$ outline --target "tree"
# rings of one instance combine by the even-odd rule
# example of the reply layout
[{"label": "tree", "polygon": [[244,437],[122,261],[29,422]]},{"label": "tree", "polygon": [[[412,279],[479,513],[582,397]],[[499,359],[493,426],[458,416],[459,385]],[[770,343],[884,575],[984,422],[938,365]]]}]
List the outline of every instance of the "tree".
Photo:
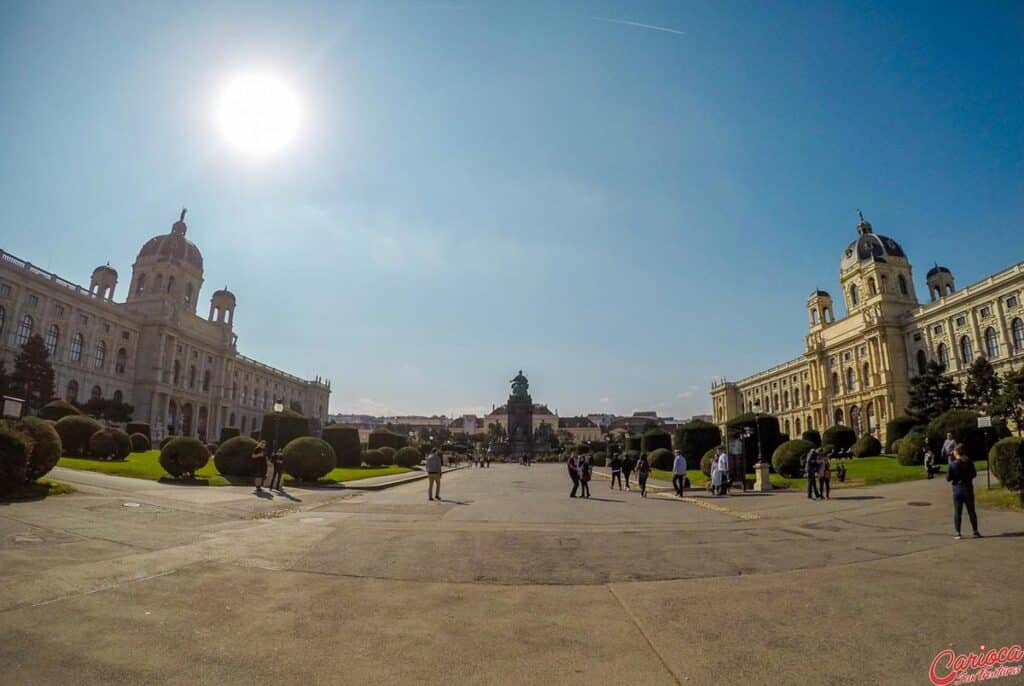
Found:
[{"label": "tree", "polygon": [[0,397],[8,395],[10,391],[11,381],[9,376],[7,373],[4,361],[0,358]]},{"label": "tree", "polygon": [[13,373],[11,378],[13,390],[22,396],[29,408],[37,411],[55,397],[54,370],[49,361],[49,355],[42,336],[35,334],[28,339],[15,359]]},{"label": "tree", "polygon": [[979,356],[968,370],[968,375],[964,390],[964,401],[966,406],[987,412],[1000,393],[1001,380],[992,365],[985,356]]},{"label": "tree", "polygon": [[1018,436],[1024,436],[1024,368],[1016,370],[1010,370],[1006,372],[1001,381],[1001,391],[989,408],[991,413],[1004,419],[1007,423],[1011,421],[1015,424]]},{"label": "tree", "polygon": [[91,398],[88,401],[80,406],[81,411],[85,414],[95,418],[113,422],[126,422],[131,421],[134,410],[133,406],[127,403],[113,399]]},{"label": "tree", "polygon": [[930,361],[927,365],[924,373],[911,380],[909,391],[909,402],[906,411],[907,415],[922,424],[926,424],[936,417],[949,410],[958,408],[962,405],[963,394],[956,382],[944,374],[944,369],[941,364],[935,361]]}]

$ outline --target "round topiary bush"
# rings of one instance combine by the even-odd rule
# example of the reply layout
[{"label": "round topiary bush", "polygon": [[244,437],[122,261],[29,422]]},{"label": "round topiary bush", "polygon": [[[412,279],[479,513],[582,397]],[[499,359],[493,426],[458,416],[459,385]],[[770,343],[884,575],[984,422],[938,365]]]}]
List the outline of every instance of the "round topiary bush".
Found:
[{"label": "round topiary bush", "polygon": [[235,436],[221,443],[213,457],[215,467],[220,474],[229,476],[248,477],[255,476],[266,472],[266,461],[253,461],[252,454],[257,445],[257,440],[244,436]]},{"label": "round topiary bush", "polygon": [[25,483],[27,479],[31,441],[27,435],[17,430],[7,422],[0,422],[0,493],[6,493]]},{"label": "round topiary bush", "polygon": [[377,449],[384,455],[385,460],[385,464],[395,464],[395,457],[397,450],[389,446],[385,446]]},{"label": "round topiary bush", "polygon": [[706,477],[710,477],[711,475],[713,461],[717,455],[719,449],[718,445],[706,451],[700,461],[700,468]]},{"label": "round topiary bush", "polygon": [[655,450],[660,449],[672,450],[672,436],[665,430],[656,427],[648,430],[642,435],[641,452],[650,453]]},{"label": "round topiary bush", "polygon": [[147,451],[151,449],[151,444],[148,437],[141,433],[134,433],[130,435],[131,449],[132,452],[139,453]]},{"label": "round topiary bush", "polygon": [[365,450],[363,456],[363,460],[369,467],[379,467],[386,466],[388,463],[383,453],[376,449]]},{"label": "round topiary bush", "polygon": [[865,434],[852,446],[852,455],[857,458],[868,457],[872,457],[881,455],[882,447],[881,442],[876,438],[869,434]]},{"label": "round topiary bush", "polygon": [[417,448],[410,446],[406,446],[397,451],[394,456],[394,463],[403,467],[410,468],[419,464],[422,460],[422,456]]},{"label": "round topiary bush", "polygon": [[110,429],[115,443],[115,451],[114,458],[120,460],[125,460],[132,451],[131,441],[130,437],[125,431],[118,429]]},{"label": "round topiary bush", "polygon": [[801,436],[802,440],[805,440],[813,444],[817,447],[820,447],[822,444],[822,438],[821,434],[816,430],[812,429],[803,432]]},{"label": "round topiary bush", "polygon": [[658,448],[648,453],[648,462],[653,469],[666,470],[672,469],[673,459],[673,453],[669,450],[665,448]]},{"label": "round topiary bush", "polygon": [[899,449],[902,443],[903,438],[899,438],[892,442],[890,449],[890,454],[898,455]]},{"label": "round topiary bush", "polygon": [[42,407],[39,411],[38,416],[40,419],[57,421],[66,416],[73,416],[82,414],[79,409],[67,401],[61,400],[53,400]]},{"label": "round topiary bush", "polygon": [[50,420],[44,420],[34,417],[26,416],[14,424],[14,428],[29,438],[29,448],[26,478],[27,482],[32,482],[46,475],[57,463],[62,454],[62,445],[60,437]]},{"label": "round topiary bush", "polygon": [[825,430],[822,439],[822,445],[826,450],[835,448],[834,449],[840,452],[844,452],[850,449],[857,441],[857,436],[855,431],[851,428],[844,425],[838,424]]},{"label": "round topiary bush", "polygon": [[209,452],[205,444],[196,438],[188,437],[172,437],[161,450],[159,458],[160,465],[171,476],[177,478],[192,478],[198,470],[204,467],[209,460]]},{"label": "round topiary bush", "polygon": [[89,450],[89,441],[93,434],[103,429],[102,425],[93,418],[81,415],[69,415],[57,421],[55,428],[60,437],[62,443],[64,454],[71,456],[78,457],[86,455]]},{"label": "round topiary bush", "polygon": [[1024,439],[1017,437],[1007,437],[996,442],[988,453],[989,467],[1005,488],[1017,491],[1021,490],[1022,485],[1021,478],[1021,461],[1024,456]]},{"label": "round topiary bush", "polygon": [[913,429],[921,425],[919,421],[905,415],[896,417],[889,421],[886,426],[886,440],[887,444],[886,449],[888,453],[896,453],[895,441],[904,437]]},{"label": "round topiary bush", "polygon": [[897,458],[900,464],[906,466],[914,466],[923,464],[924,456],[924,448],[927,442],[926,436],[924,432],[915,430],[910,432],[900,440],[899,452],[897,454]]},{"label": "round topiary bush", "polygon": [[329,444],[334,451],[339,467],[350,468],[359,468],[362,463],[362,450],[357,427],[335,424],[323,428],[321,438]]},{"label": "round topiary bush", "polygon": [[161,440],[158,445],[158,448],[161,450],[172,440],[177,437],[173,435],[168,435]]},{"label": "round topiary bush", "polygon": [[813,443],[800,439],[795,439],[786,442],[776,448],[772,456],[772,466],[777,473],[788,478],[799,477],[802,471],[804,459],[808,452],[816,447]]},{"label": "round topiary bush", "polygon": [[324,476],[336,467],[336,458],[330,445],[321,439],[307,436],[294,439],[284,448],[284,471],[299,480],[313,482]]},{"label": "round topiary bush", "polygon": [[115,458],[117,451],[117,445],[112,429],[102,429],[93,434],[90,438],[89,445],[89,453],[91,457],[99,459],[111,459]]}]

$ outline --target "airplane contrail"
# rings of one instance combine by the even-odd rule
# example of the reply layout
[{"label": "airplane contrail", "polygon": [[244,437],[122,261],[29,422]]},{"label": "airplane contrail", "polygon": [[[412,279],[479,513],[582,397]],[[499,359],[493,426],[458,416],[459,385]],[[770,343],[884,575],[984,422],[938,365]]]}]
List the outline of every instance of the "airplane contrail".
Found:
[{"label": "airplane contrail", "polygon": [[671,28],[625,20],[603,17],[592,17],[592,19],[605,22],[625,25],[660,31],[680,35],[685,35],[684,32]]}]

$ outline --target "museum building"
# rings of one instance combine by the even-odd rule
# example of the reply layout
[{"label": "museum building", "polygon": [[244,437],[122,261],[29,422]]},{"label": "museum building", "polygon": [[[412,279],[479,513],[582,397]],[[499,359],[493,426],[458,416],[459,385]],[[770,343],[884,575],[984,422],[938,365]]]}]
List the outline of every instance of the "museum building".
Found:
[{"label": "museum building", "polygon": [[94,269],[88,289],[0,250],[0,356],[9,371],[20,348],[33,333],[42,335],[55,371],[57,396],[80,404],[92,397],[118,400],[134,405],[134,419],[151,423],[153,438],[158,440],[169,433],[216,440],[222,427],[237,427],[244,433],[259,429],[262,416],[278,400],[286,406],[301,406],[304,414],[321,422],[325,421],[331,384],[322,378],[303,379],[239,354],[233,324],[237,297],[225,288],[213,293],[206,319],[197,314],[197,298],[204,280],[203,259],[199,249],[186,238],[185,210],[168,233],[153,237],[143,245],[134,264],[125,302],[113,300],[119,274],[107,264]]},{"label": "museum building", "polygon": [[861,216],[857,228],[857,238],[844,250],[840,262],[840,283],[847,316],[837,319],[831,295],[816,289],[807,300],[809,329],[802,356],[737,381],[713,382],[711,393],[714,422],[720,425],[745,412],[765,412],[777,416],[782,431],[795,438],[808,429],[823,430],[835,424],[848,424],[860,434],[870,432],[884,442],[886,422],[906,411],[910,379],[923,372],[928,361],[935,360],[962,384],[969,366],[981,354],[1000,372],[1024,363],[1024,261],[959,290],[950,269],[936,264],[927,272],[928,303],[919,302],[915,292],[911,265],[901,246],[894,239],[874,233],[872,225]]}]

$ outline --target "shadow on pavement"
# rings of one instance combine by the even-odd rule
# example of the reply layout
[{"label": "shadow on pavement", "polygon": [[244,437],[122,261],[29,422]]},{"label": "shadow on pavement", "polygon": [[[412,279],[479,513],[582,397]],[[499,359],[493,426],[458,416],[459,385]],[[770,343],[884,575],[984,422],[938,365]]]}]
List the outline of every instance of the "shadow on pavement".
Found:
[{"label": "shadow on pavement", "polygon": [[830,499],[835,500],[849,500],[858,501],[880,499],[884,499],[884,496],[870,495],[858,495],[854,496],[834,496]]}]

